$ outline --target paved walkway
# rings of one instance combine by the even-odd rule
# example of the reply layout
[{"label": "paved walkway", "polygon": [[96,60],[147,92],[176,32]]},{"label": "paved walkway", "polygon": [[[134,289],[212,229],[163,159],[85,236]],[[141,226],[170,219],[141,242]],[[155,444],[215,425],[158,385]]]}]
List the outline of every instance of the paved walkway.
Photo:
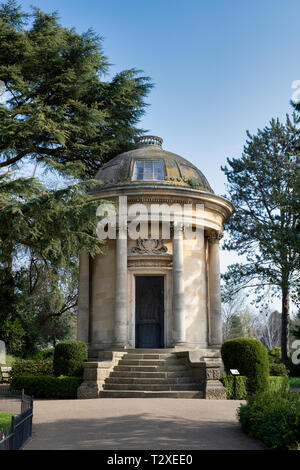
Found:
[{"label": "paved walkway", "polygon": [[34,400],[34,422],[32,439],[25,445],[25,450],[70,450],[76,449],[85,450],[104,449],[111,450],[148,449],[187,450],[191,449],[208,450],[255,450],[262,449],[262,445],[242,432],[236,418],[236,411],[241,401],[223,401],[187,399],[144,399],[104,399],[82,400]]}]

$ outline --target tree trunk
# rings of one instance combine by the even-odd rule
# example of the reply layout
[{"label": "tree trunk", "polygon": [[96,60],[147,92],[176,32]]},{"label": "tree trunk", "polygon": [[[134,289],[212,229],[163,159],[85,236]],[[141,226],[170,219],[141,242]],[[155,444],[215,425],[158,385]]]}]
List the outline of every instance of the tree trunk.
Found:
[{"label": "tree trunk", "polygon": [[4,270],[3,275],[1,280],[0,301],[0,309],[1,317],[2,321],[9,317],[14,319],[15,307],[15,282],[13,272],[13,249],[11,248],[8,253],[5,253],[2,261],[4,266]]},{"label": "tree trunk", "polygon": [[289,325],[290,321],[289,314],[289,291],[288,287],[282,287],[282,322],[281,341],[281,345],[282,361],[285,363],[289,356]]}]

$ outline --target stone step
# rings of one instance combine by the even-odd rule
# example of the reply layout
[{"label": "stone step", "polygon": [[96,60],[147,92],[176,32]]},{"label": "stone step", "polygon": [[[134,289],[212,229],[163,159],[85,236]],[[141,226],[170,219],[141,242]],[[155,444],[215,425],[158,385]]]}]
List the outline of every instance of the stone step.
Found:
[{"label": "stone step", "polygon": [[178,352],[174,349],[170,348],[158,348],[154,349],[148,348],[138,348],[136,349],[126,349],[126,352],[129,354],[141,354],[139,353],[146,354],[155,354],[153,353],[160,354],[169,354]]},{"label": "stone step", "polygon": [[141,366],[135,365],[136,366],[123,365],[119,365],[119,364],[113,368],[115,369],[113,370],[120,371],[134,371],[139,372],[137,371],[144,372],[160,372],[185,371],[186,367],[183,365],[179,365],[175,364],[169,365],[163,364],[165,365],[159,366],[155,365],[151,366],[147,366],[145,365]]},{"label": "stone step", "polygon": [[149,359],[127,359],[127,358],[119,361],[118,365],[141,366],[156,366],[175,365],[180,365],[180,361],[179,363],[178,360],[174,359],[170,359],[166,360],[160,359],[153,360]]},{"label": "stone step", "polygon": [[126,377],[128,376],[122,377],[118,376],[114,377],[109,376],[109,377],[105,379],[105,384],[142,384],[146,387],[147,384],[172,384],[191,383],[195,383],[195,378],[191,376],[178,376],[171,378],[162,378],[136,377],[136,374],[131,377]]},{"label": "stone step", "polygon": [[137,359],[141,360],[143,359],[158,360],[165,359],[163,360],[173,359],[177,359],[175,355],[170,353],[170,354],[149,353],[148,353],[128,353],[122,358],[125,359]]},{"label": "stone step", "polygon": [[196,398],[194,399],[204,398],[204,394],[203,391],[194,390],[192,391],[147,391],[125,390],[103,390],[99,392],[99,398],[176,398],[189,399]]},{"label": "stone step", "polygon": [[200,385],[197,383],[170,384],[114,384],[116,383],[110,384],[105,383],[103,387],[104,390],[125,390],[148,391],[178,391],[183,390],[187,391],[200,390]]},{"label": "stone step", "polygon": [[176,398],[204,398],[204,393],[201,389],[202,385],[199,381],[192,376],[192,370],[184,363],[184,359],[177,356],[174,350],[154,349],[144,349],[142,350],[127,350],[125,355],[118,362],[104,382],[103,389],[99,393],[100,398]]},{"label": "stone step", "polygon": [[110,373],[110,377],[119,377],[142,378],[162,378],[160,379],[167,378],[175,378],[179,376],[182,377],[192,376],[191,372],[188,370],[177,372],[168,371],[160,372],[142,371],[138,370],[136,371],[118,370],[116,371],[114,367],[114,370]]}]

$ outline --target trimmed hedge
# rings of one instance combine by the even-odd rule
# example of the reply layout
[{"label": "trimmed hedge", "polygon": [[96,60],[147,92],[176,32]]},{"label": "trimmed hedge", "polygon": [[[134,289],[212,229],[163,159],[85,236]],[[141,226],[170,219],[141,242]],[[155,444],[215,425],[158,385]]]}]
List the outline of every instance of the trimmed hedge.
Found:
[{"label": "trimmed hedge", "polygon": [[290,389],[290,386],[289,381],[287,376],[270,376],[269,379],[269,391],[274,391],[285,390],[287,393]]},{"label": "trimmed hedge", "polygon": [[[290,387],[288,377],[280,376],[270,376],[268,379],[268,391],[277,391],[283,389],[288,392]],[[247,382],[247,377],[243,376],[236,376],[237,392],[237,399],[245,399],[248,397]],[[234,380],[232,375],[227,375],[229,376],[224,376],[220,377],[220,382],[225,386],[227,399],[234,399]]]},{"label": "trimmed hedge", "polygon": [[32,396],[35,398],[41,398],[72,399],[77,398],[77,390],[82,382],[82,378],[76,377],[66,377],[62,376],[58,377],[50,376],[17,376],[12,379],[11,388],[15,390],[20,390],[24,389],[25,394]]},{"label": "trimmed hedge", "polygon": [[17,359],[12,365],[12,369],[10,373],[11,378],[18,376],[31,375],[29,376],[53,375],[53,359],[47,359],[43,361],[39,360]]},{"label": "trimmed hedge", "polygon": [[[247,378],[244,376],[237,376],[236,379],[236,398],[239,399],[245,399],[247,396]],[[226,390],[226,393],[227,399],[234,399],[234,378],[232,375],[224,376],[220,377],[220,381],[224,386]]]},{"label": "trimmed hedge", "polygon": [[88,351],[87,346],[84,342],[76,341],[65,341],[60,343],[55,347],[54,354],[53,364],[54,370],[54,374],[57,376],[63,375],[66,376],[83,376],[83,362],[87,360],[88,356]]},{"label": "trimmed hedge", "polygon": [[281,450],[294,449],[298,449],[300,441],[300,394],[288,392],[283,388],[275,392],[271,391],[263,392],[254,397],[249,398],[246,405],[241,405],[238,411],[239,420],[243,430],[251,436],[259,439],[263,441],[267,448]]},{"label": "trimmed hedge", "polygon": [[268,354],[267,350],[259,340],[247,338],[235,338],[224,342],[221,349],[222,358],[226,372],[229,376],[230,369],[238,369],[241,375],[247,377],[247,387],[250,394],[269,389],[268,388],[269,366]]}]

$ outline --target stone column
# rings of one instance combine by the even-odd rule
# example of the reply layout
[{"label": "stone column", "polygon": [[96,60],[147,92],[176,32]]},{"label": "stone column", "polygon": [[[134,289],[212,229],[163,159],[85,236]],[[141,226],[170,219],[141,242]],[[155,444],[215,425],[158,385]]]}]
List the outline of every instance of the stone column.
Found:
[{"label": "stone column", "polygon": [[182,346],[185,342],[185,322],[184,299],[184,268],[183,245],[183,225],[174,225],[173,242],[173,316],[174,346]]},{"label": "stone column", "polygon": [[78,302],[78,308],[77,331],[77,339],[86,343],[89,343],[89,321],[90,323],[89,314],[89,292],[90,278],[89,271],[90,267],[89,258],[89,252],[81,252],[79,259],[79,279]]},{"label": "stone column", "polygon": [[127,303],[128,299],[127,286],[127,233],[121,233],[119,232],[116,241],[116,271],[115,314],[114,346],[121,348],[126,347],[128,342],[127,323]]},{"label": "stone column", "polygon": [[219,242],[223,235],[221,232],[213,232],[208,236],[209,250],[209,255],[208,259],[209,265],[209,273],[208,277],[209,281],[209,298],[210,316],[209,320],[210,334],[209,336],[210,340],[210,346],[220,347],[222,343],[222,327],[221,304],[220,274],[219,246]]}]

